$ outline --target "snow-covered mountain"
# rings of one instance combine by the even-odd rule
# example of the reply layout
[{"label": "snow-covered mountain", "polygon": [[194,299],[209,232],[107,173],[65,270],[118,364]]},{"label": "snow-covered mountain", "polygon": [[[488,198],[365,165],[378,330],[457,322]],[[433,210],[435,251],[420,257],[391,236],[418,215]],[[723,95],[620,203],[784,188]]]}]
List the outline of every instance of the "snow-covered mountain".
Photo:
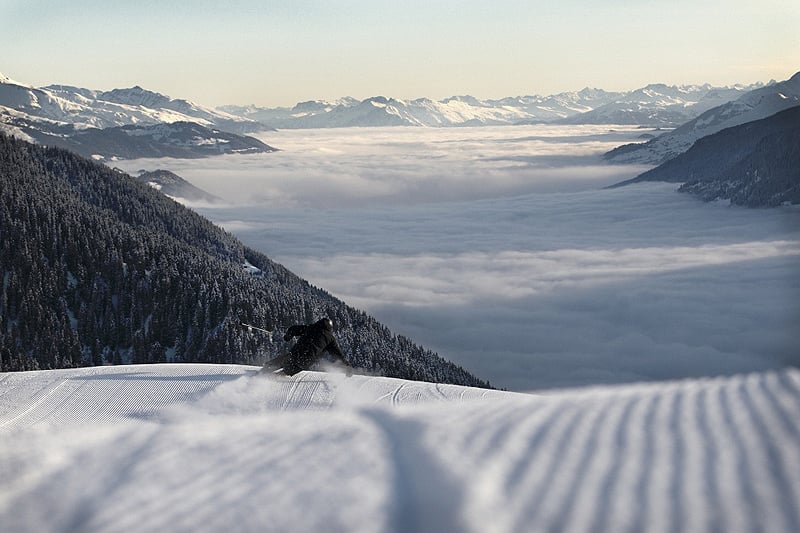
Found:
[{"label": "snow-covered mountain", "polygon": [[236,133],[259,131],[264,127],[257,122],[182,100],[178,100],[137,87],[104,92],[63,85],[54,85],[38,88],[18,83],[0,74],[0,120],[12,110],[24,115],[29,121],[43,120],[75,125],[77,129],[90,128],[107,128],[132,124],[154,124],[178,122],[194,122],[203,126],[219,128]]},{"label": "snow-covered mountain", "polygon": [[728,128],[697,140],[687,151],[640,175],[617,186],[648,181],[663,181],[683,184],[679,190],[692,193],[707,201],[718,200],[730,200],[733,204],[754,207],[767,207],[800,203],[800,104],[763,119]]},{"label": "snow-covered mountain", "polygon": [[45,131],[41,123],[24,131],[38,143],[65,148],[81,155],[99,160],[107,160],[168,157],[177,158],[197,158],[225,154],[245,154],[274,152],[276,149],[253,137],[235,134],[189,122],[173,122],[159,124],[137,125],[128,125],[101,129],[91,128],[77,130],[69,126],[63,126],[55,130]]},{"label": "snow-covered mountain", "polygon": [[90,128],[106,128],[133,124],[140,125],[181,122],[194,122],[203,126],[223,129],[235,133],[247,133],[265,129],[260,123],[179,99],[172,99],[167,96],[136,87],[105,92],[62,85],[54,85],[38,88],[16,82],[0,74],[0,123],[6,122],[5,118],[13,111],[16,116],[24,118],[29,122],[48,121],[74,125],[77,129]]},{"label": "snow-covered mountain", "polygon": [[305,128],[393,126],[471,126],[559,122],[574,124],[640,124],[662,126],[677,126],[714,106],[738,97],[756,86],[713,87],[709,85],[687,86],[671,86],[656,84],[629,92],[611,92],[591,88],[545,96],[521,96],[484,100],[469,96],[455,96],[438,101],[427,98],[404,100],[381,96],[359,100],[347,97],[332,101],[307,101],[290,108],[267,108],[233,105],[212,109],[181,99],[176,99],[138,87],[102,91],[59,85],[36,88],[19,83],[0,74],[0,124],[13,111],[29,121],[43,120],[73,124],[78,128],[104,128],[134,124],[188,121],[236,133],[248,133],[270,128]]},{"label": "snow-covered mountain", "polygon": [[529,119],[531,115],[518,107],[510,106],[495,106],[470,97],[458,97],[437,102],[426,98],[407,101],[381,96],[377,96],[360,101],[350,98],[344,98],[334,102],[320,101],[301,102],[292,108],[265,109],[252,106],[245,107],[227,106],[222,109],[232,113],[240,113],[243,117],[259,120],[278,128],[304,128],[410,126],[442,126],[510,124]]},{"label": "snow-covered mountain", "polygon": [[622,146],[606,154],[606,159],[615,163],[660,164],[686,151],[699,139],[727,128],[768,117],[778,112],[800,104],[800,71],[788,80],[779,83],[775,83],[750,91],[736,99],[708,110],[674,130],[663,134],[645,143]]},{"label": "snow-covered mountain", "polygon": [[174,199],[181,201],[216,203],[222,200],[218,197],[213,195],[195,186],[171,171],[160,169],[152,171],[141,171],[138,175],[134,176],[136,180],[147,184],[153,188]]},{"label": "snow-covered mountain", "polygon": [[586,112],[559,120],[558,123],[569,124],[633,124],[666,127],[680,125],[712,108],[737,98],[753,88],[753,86],[713,87],[707,84],[701,85],[670,86],[663,84],[653,84],[624,94],[612,102],[600,106]]},{"label": "snow-covered mountain", "polygon": [[794,369],[733,377],[553,392],[546,395],[521,394],[375,377],[305,372],[283,381],[252,375],[258,367],[184,364],[106,367],[0,374],[3,392],[0,396],[0,520],[4,531],[31,533],[139,531],[204,532],[234,531],[419,532],[637,532],[644,531],[796,533],[800,528],[800,370]]},{"label": "snow-covered mountain", "polygon": [[65,86],[53,86],[36,88],[24,85],[0,74],[0,131],[28,141],[67,148],[88,157],[103,159],[148,157],[201,157],[223,153],[246,153],[275,151],[270,147],[254,138],[238,134],[232,131],[256,131],[264,128],[260,123],[200,106],[184,100],[177,100],[137,87],[103,92]]},{"label": "snow-covered mountain", "polygon": [[673,87],[664,85],[651,85],[644,88],[628,92],[609,92],[598,89],[587,88],[577,92],[568,92],[547,96],[526,96],[510,97],[497,100],[483,100],[470,96],[456,96],[437,101],[426,98],[403,100],[378,96],[359,101],[353,98],[344,98],[334,102],[314,101],[300,103],[292,108],[261,108],[254,106],[222,106],[222,110],[241,117],[257,120],[278,128],[316,128],[362,126],[471,126],[538,123],[599,124],[640,124],[662,126],[676,126],[698,115],[709,108],[735,98],[755,86],[713,87],[709,85]]}]

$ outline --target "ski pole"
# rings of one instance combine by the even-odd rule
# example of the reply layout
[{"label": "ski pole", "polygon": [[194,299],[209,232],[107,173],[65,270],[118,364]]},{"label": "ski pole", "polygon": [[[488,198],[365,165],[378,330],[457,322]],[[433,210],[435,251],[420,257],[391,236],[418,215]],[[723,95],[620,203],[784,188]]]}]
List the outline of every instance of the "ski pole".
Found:
[{"label": "ski pole", "polygon": [[266,329],[249,324],[242,322],[239,323],[244,327],[245,327],[251,332],[254,330],[267,334],[269,338],[270,342],[272,342],[273,338],[272,340],[273,331],[267,330]]}]

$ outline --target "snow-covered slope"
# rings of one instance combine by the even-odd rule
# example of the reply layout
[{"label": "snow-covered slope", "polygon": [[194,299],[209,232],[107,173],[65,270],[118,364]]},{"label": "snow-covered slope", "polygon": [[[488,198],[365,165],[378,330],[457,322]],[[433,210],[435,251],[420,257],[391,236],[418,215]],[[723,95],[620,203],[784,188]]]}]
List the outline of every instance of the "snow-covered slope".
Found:
[{"label": "snow-covered slope", "polygon": [[105,92],[61,85],[38,88],[22,84],[0,74],[0,132],[33,142],[64,147],[89,157],[96,155],[103,158],[176,157],[201,157],[223,153],[246,153],[274,151],[259,141],[241,134],[268,129],[254,120],[233,115],[136,87]]},{"label": "snow-covered slope", "polygon": [[220,198],[209,193],[195,186],[176,174],[170,171],[162,169],[157,169],[153,171],[143,171],[133,177],[138,181],[145,183],[166,195],[183,203],[190,202],[200,202],[214,204],[222,201]]},{"label": "snow-covered slope", "polygon": [[181,531],[481,531],[656,531],[795,532],[800,530],[800,370],[716,379],[557,392],[538,396],[380,378],[306,372],[282,381],[252,375],[253,367],[214,365],[154,365],[0,374],[0,521],[4,530],[18,532]]},{"label": "snow-covered slope", "polygon": [[5,119],[13,112],[20,114],[29,122],[50,121],[73,125],[77,128],[105,128],[135,124],[139,125],[181,122],[192,122],[208,127],[219,127],[235,133],[243,133],[264,130],[263,126],[254,121],[178,99],[172,99],[167,96],[137,87],[104,92],[62,85],[55,85],[38,88],[29,86],[0,75],[0,122],[9,122]]},{"label": "snow-covered slope", "polygon": [[736,99],[708,110],[674,130],[663,134],[646,143],[622,146],[606,154],[606,159],[615,163],[660,164],[686,151],[699,139],[731,127],[762,119],[800,104],[800,71],[790,79],[779,83],[775,83],[750,91]]},{"label": "snow-covered slope", "polygon": [[276,149],[253,137],[240,135],[223,131],[216,128],[209,128],[190,121],[145,125],[129,125],[102,129],[90,128],[78,130],[64,128],[48,131],[43,128],[31,127],[24,130],[38,142],[45,145],[62,147],[85,157],[104,160],[169,157],[178,158],[192,158],[205,157],[223,154],[249,154],[274,152]]}]

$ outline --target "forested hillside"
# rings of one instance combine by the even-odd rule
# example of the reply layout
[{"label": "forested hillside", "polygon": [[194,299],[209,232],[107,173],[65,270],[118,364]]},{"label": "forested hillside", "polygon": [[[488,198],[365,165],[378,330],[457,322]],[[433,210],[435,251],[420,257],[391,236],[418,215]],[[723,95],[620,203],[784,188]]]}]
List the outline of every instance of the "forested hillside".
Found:
[{"label": "forested hillside", "polygon": [[661,181],[681,183],[680,191],[691,193],[707,201],[720,200],[730,200],[733,204],[754,207],[767,207],[800,203],[800,106],[795,106],[766,118],[725,129],[717,133],[701,138],[686,152],[632,179],[614,186],[618,186],[647,181]]},{"label": "forested hillside", "polygon": [[262,254],[248,248],[204,218],[125,174],[60,149],[41,147],[0,134],[0,352],[0,368],[4,371],[127,363],[174,362],[259,363],[289,348],[277,334],[273,343],[266,335],[253,333],[240,326],[241,320],[281,332],[292,323],[312,321],[324,315],[334,318],[339,341],[353,365],[392,377],[478,386],[489,385],[402,336],[396,336],[372,318],[302,280]]}]

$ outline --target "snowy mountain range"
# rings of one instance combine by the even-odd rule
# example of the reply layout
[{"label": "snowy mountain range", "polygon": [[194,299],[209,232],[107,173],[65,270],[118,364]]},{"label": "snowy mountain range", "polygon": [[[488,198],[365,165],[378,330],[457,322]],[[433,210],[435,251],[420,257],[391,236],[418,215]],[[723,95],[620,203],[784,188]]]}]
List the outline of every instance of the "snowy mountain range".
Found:
[{"label": "snowy mountain range", "polygon": [[391,126],[427,126],[431,127],[499,125],[551,121],[592,109],[597,106],[614,100],[619,94],[596,90],[586,89],[577,93],[569,93],[548,97],[529,96],[485,101],[469,96],[456,96],[439,101],[423,98],[408,101],[378,96],[361,101],[348,97],[331,102],[325,101],[311,101],[299,103],[292,108],[261,108],[254,106],[225,106],[220,108],[232,114],[256,120],[281,128],[307,128]]},{"label": "snowy mountain range", "polygon": [[216,128],[235,133],[247,133],[264,130],[263,125],[251,120],[209,108],[184,100],[176,99],[137,87],[100,91],[61,85],[54,85],[38,88],[18,82],[0,74],[0,122],[5,122],[9,115],[33,122],[41,120],[73,125],[76,129],[95,128],[101,129],[132,124],[141,125],[181,122],[193,122],[205,127]]},{"label": "snowy mountain range", "polygon": [[[449,127],[541,123],[586,124],[631,124],[665,127],[678,126],[710,108],[741,96],[756,86],[713,87],[709,85],[673,86],[655,84],[630,92],[611,92],[591,88],[547,96],[523,96],[484,101],[470,96],[455,96],[438,101],[422,98],[408,101],[380,96],[359,100],[347,97],[334,101],[307,101],[290,108],[262,108],[254,106],[225,106],[215,110],[183,99],[176,99],[138,87],[102,91],[63,85],[52,85],[38,88],[18,82],[0,74],[0,130],[28,141],[67,147],[85,155],[111,159],[115,157],[200,157],[218,153],[235,153],[242,148],[229,149],[230,138],[219,137],[218,131],[238,135],[276,128],[311,128],[401,126]],[[162,136],[163,129],[149,129],[159,124],[193,123],[198,125],[196,143],[186,139],[178,141],[181,131]],[[164,146],[165,137],[173,139]],[[249,143],[240,137],[238,143]]]},{"label": "snowy mountain range", "polygon": [[260,141],[242,134],[266,129],[260,123],[201,106],[184,100],[178,100],[137,87],[104,92],[61,85],[36,88],[12,80],[0,74],[0,131],[31,142],[68,148],[88,157],[103,159],[153,157],[171,157],[190,158],[229,153],[271,152],[275,150]]},{"label": "snowy mountain range", "polygon": [[103,128],[135,124],[190,122],[239,134],[260,131],[271,128],[306,128],[392,126],[470,126],[539,123],[592,124],[632,124],[653,126],[676,127],[717,106],[738,98],[762,85],[715,87],[708,84],[676,86],[653,84],[632,91],[614,92],[588,88],[546,96],[522,96],[483,100],[470,96],[456,96],[437,101],[426,98],[406,100],[377,96],[361,100],[347,97],[332,101],[306,101],[289,108],[269,108],[231,105],[213,109],[181,99],[176,99],[138,87],[101,91],[62,85],[37,88],[14,81],[0,74],[0,124],[5,123],[7,133],[13,133],[13,121],[53,121],[59,124],[72,124],[78,129],[90,127]]},{"label": "snowy mountain range", "polygon": [[713,87],[709,85],[675,86],[657,84],[629,92],[612,92],[587,88],[577,92],[568,92],[547,96],[530,96],[510,97],[497,100],[481,100],[471,96],[457,96],[438,101],[422,98],[408,101],[380,96],[359,101],[353,98],[345,98],[334,101],[312,101],[300,103],[291,108],[262,108],[254,106],[224,106],[219,109],[234,115],[262,122],[277,128],[306,128],[390,126],[473,126],[542,123],[588,124],[631,124],[655,126],[678,126],[706,110],[735,98],[761,85],[725,87]]},{"label": "snowy mountain range", "polygon": [[159,364],[57,370],[0,374],[3,390],[0,399],[0,522],[5,532],[28,533],[151,531],[198,532],[324,531],[333,533],[416,532],[658,532],[795,533],[800,530],[800,372],[796,369],[721,378],[550,392],[546,395],[512,393],[379,377],[303,372],[285,381],[254,376],[257,367],[235,365]]},{"label": "snowy mountain range", "polygon": [[663,84],[653,84],[621,95],[613,101],[585,112],[558,120],[562,124],[633,124],[653,126],[672,127],[680,125],[696,117],[707,110],[726,103],[739,97],[758,86],[714,87],[710,85],[670,86]]},{"label": "snowy mountain range", "polygon": [[800,71],[788,80],[768,85],[748,92],[733,100],[708,110],[674,130],[663,134],[645,143],[624,145],[608,152],[605,156],[608,161],[616,163],[660,164],[686,151],[699,139],[727,128],[768,117],[778,112],[800,104]]}]

